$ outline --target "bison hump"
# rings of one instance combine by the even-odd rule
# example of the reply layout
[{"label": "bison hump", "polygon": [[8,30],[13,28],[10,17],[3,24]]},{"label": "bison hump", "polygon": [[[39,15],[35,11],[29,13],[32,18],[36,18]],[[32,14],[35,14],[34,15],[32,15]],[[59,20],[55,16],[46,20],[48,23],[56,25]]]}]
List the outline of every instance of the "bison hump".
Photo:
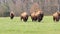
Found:
[{"label": "bison hump", "polygon": [[20,15],[24,17],[28,14],[26,12],[25,12]]},{"label": "bison hump", "polygon": [[58,13],[54,13],[53,16],[56,17],[58,16]]}]

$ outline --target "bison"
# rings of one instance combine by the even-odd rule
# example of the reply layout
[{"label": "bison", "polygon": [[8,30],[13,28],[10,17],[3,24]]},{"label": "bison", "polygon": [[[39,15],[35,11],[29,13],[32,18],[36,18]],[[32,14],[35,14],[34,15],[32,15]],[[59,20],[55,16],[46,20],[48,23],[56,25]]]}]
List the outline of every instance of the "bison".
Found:
[{"label": "bison", "polygon": [[10,13],[10,18],[13,19],[14,17],[14,12],[12,10]]},{"label": "bison", "polygon": [[44,14],[43,11],[38,11],[37,10],[36,15],[38,22],[40,22],[43,18]]},{"label": "bison", "polygon": [[26,12],[22,12],[24,13],[21,13],[21,21],[22,19],[25,23],[28,19],[28,14]]},{"label": "bison", "polygon": [[31,16],[30,14],[32,21],[36,21],[37,20],[36,13],[37,12],[33,12],[32,14],[31,12]]},{"label": "bison", "polygon": [[39,23],[43,18],[44,14],[43,11],[39,11],[31,13],[31,17],[32,21],[37,21],[37,19]]},{"label": "bison", "polygon": [[59,21],[60,17],[60,12],[55,12],[53,15],[53,20],[57,22]]}]

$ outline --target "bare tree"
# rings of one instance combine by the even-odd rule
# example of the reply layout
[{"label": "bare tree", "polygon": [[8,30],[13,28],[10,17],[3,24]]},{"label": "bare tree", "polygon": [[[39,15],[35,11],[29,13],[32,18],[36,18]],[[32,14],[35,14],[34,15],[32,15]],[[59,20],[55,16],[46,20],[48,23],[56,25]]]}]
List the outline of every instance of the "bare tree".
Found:
[{"label": "bare tree", "polygon": [[38,3],[34,3],[31,7],[30,11],[31,13],[36,11],[40,10]]}]

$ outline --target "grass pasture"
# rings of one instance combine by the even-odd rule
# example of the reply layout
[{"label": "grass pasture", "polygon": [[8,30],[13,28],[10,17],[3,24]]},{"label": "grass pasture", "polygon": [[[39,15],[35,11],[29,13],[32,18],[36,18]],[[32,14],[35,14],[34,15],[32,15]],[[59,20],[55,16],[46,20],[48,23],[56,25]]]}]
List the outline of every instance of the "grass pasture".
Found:
[{"label": "grass pasture", "polygon": [[9,17],[0,17],[0,34],[60,34],[60,21],[58,22],[54,22],[52,18],[52,16],[45,16],[41,22],[32,22],[30,18],[29,18],[27,22],[25,22],[21,21],[19,17],[15,17],[12,21]]}]

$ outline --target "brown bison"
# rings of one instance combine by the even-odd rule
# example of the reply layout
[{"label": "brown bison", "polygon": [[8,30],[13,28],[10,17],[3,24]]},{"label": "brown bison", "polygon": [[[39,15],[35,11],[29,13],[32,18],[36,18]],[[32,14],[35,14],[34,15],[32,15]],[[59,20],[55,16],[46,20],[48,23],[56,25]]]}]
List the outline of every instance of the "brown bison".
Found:
[{"label": "brown bison", "polygon": [[37,12],[33,12],[32,14],[31,12],[31,16],[30,14],[32,21],[36,21],[37,20],[36,13]]},{"label": "brown bison", "polygon": [[31,17],[32,21],[37,21],[37,19],[39,23],[43,18],[44,13],[42,11],[39,11],[31,13]]},{"label": "brown bison", "polygon": [[43,11],[39,10],[41,11],[36,12],[36,16],[39,23],[43,18],[44,14]]},{"label": "brown bison", "polygon": [[13,19],[14,17],[14,12],[12,10],[10,13],[10,18]]},{"label": "brown bison", "polygon": [[22,21],[22,18],[25,23],[28,19],[28,14],[25,12],[24,11],[21,15],[21,19]]},{"label": "brown bison", "polygon": [[57,12],[53,14],[53,20],[58,22],[60,18],[60,12]]}]

